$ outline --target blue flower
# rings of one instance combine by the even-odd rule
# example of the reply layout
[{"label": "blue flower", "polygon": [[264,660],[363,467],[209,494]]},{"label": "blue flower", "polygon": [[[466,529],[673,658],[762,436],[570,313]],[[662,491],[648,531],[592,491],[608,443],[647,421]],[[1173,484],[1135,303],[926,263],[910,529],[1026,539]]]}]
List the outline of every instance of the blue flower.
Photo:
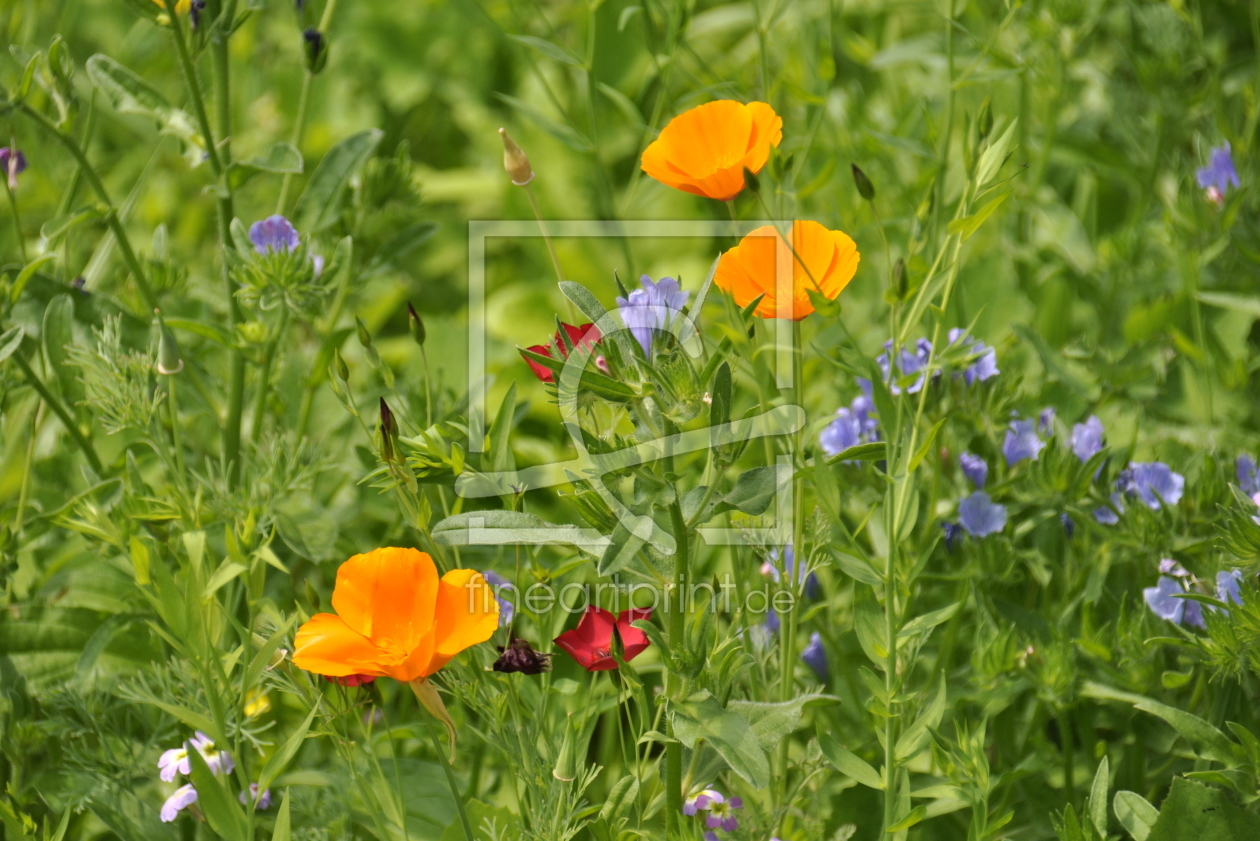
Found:
[{"label": "blue flower", "polygon": [[1173,505],[1178,503],[1182,495],[1184,487],[1184,477],[1172,471],[1168,465],[1160,462],[1140,463],[1131,461],[1128,468],[1122,472],[1118,482],[1122,490],[1130,495],[1135,495],[1150,509],[1159,510],[1162,503]]},{"label": "blue flower", "polygon": [[1096,416],[1092,415],[1083,423],[1074,424],[1071,435],[1071,447],[1074,453],[1083,464],[1103,449],[1104,429],[1100,420]]},{"label": "blue flower", "polygon": [[16,190],[18,185],[17,175],[23,172],[27,167],[27,161],[23,152],[19,149],[8,147],[0,147],[0,169],[7,177],[7,184],[10,191]]},{"label": "blue flower", "polygon": [[665,277],[654,283],[649,276],[641,276],[642,288],[630,292],[627,298],[617,297],[616,302],[620,308],[619,314],[626,326],[643,349],[645,355],[650,358],[653,337],[656,331],[667,329],[675,312],[680,312],[687,304],[690,292],[682,291],[674,278]]},{"label": "blue flower", "polygon": [[500,595],[502,590],[509,589],[516,593],[515,585],[493,570],[483,570],[482,575],[486,583],[494,588],[495,599],[500,607],[499,620],[499,627],[504,627],[510,625],[514,616],[514,604]]},{"label": "blue flower", "polygon": [[[843,407],[837,410],[836,417],[819,435],[819,445],[828,456],[835,456],[844,451],[857,445],[862,442],[861,422],[848,407]],[[846,460],[846,463],[856,463],[852,460]]]},{"label": "blue flower", "polygon": [[1004,506],[992,502],[988,494],[982,491],[978,491],[960,501],[958,508],[958,513],[961,526],[970,536],[980,538],[1002,531],[1007,521],[1007,512]]},{"label": "blue flower", "polygon": [[1047,407],[1039,414],[1038,430],[1041,434],[1047,437],[1053,436],[1053,424],[1056,414],[1054,407]]},{"label": "blue flower", "polygon": [[1010,422],[1003,445],[1003,455],[1008,464],[1012,466],[1021,461],[1027,459],[1037,460],[1041,449],[1046,445],[1037,435],[1034,421],[1017,419]]},{"label": "blue flower", "polygon": [[1208,165],[1197,170],[1196,175],[1199,186],[1208,191],[1210,197],[1215,201],[1222,201],[1230,186],[1237,188],[1241,183],[1233,162],[1229,143],[1227,141],[1223,146],[1211,148]]},{"label": "blue flower", "polygon": [[987,464],[982,457],[964,451],[959,457],[959,463],[964,474],[974,485],[978,491],[985,487],[988,469]]},{"label": "blue flower", "polygon": [[[932,345],[929,340],[922,338],[915,343],[914,353],[903,347],[898,354],[898,372],[897,379],[908,377],[923,370],[926,366],[932,352]],[[893,377],[889,356],[892,350],[892,339],[884,343],[885,352],[877,357],[876,361],[883,373],[884,381],[890,385],[890,390],[895,396],[902,393],[901,387],[892,381]],[[911,394],[919,392],[923,387],[925,375],[921,374],[905,391]],[[863,389],[869,392],[869,381]]]},{"label": "blue flower", "polygon": [[1076,524],[1068,514],[1065,512],[1060,514],[1060,520],[1066,535],[1069,540],[1073,539],[1076,528]]},{"label": "blue flower", "polygon": [[1238,485],[1243,492],[1250,496],[1260,492],[1260,477],[1255,459],[1250,454],[1243,454],[1236,459],[1236,472]]},{"label": "blue flower", "polygon": [[772,634],[777,634],[781,628],[781,623],[776,611],[772,608],[767,611],[765,622],[762,627]]},{"label": "blue flower", "polygon": [[1107,525],[1116,525],[1119,521],[1119,515],[1124,513],[1125,509],[1123,502],[1123,496],[1119,493],[1113,493],[1110,498],[1112,507],[1103,506],[1096,509],[1093,513],[1094,518],[1100,523]]},{"label": "blue flower", "polygon": [[[820,583],[815,573],[809,571],[805,558],[795,565],[795,583],[799,585],[803,575],[805,577],[804,590],[806,597],[812,600],[817,598],[820,592]],[[778,548],[771,548],[768,554],[768,559],[762,567],[762,573],[777,583],[781,581],[780,560],[780,554]],[[795,561],[793,545],[787,544],[784,551],[785,563],[781,565],[784,571],[791,568]]]},{"label": "blue flower", "polygon": [[967,333],[960,328],[952,328],[948,334],[948,340],[950,345],[961,342],[968,345],[968,351],[972,354],[980,357],[964,370],[963,374],[966,384],[970,386],[988,379],[1000,373],[997,362],[995,349],[986,345],[981,341],[972,339]]},{"label": "blue flower", "polygon": [[820,632],[812,632],[809,645],[802,651],[801,658],[815,673],[822,682],[826,683],[829,676],[829,665]]},{"label": "blue flower", "polygon": [[944,540],[947,551],[952,553],[955,547],[962,537],[963,531],[962,527],[956,523],[946,522],[941,523],[944,534]]},{"label": "blue flower", "polygon": [[1177,579],[1166,576],[1160,576],[1157,586],[1143,589],[1144,599],[1152,611],[1158,616],[1177,625],[1187,625],[1201,628],[1205,627],[1199,602],[1179,597],[1187,591]]},{"label": "blue flower", "polygon": [[249,230],[249,237],[257,252],[262,255],[290,251],[299,247],[300,239],[297,231],[285,217],[280,215],[274,215],[252,224]]},{"label": "blue flower", "polygon": [[1240,583],[1242,579],[1242,570],[1235,569],[1227,571],[1223,570],[1217,573],[1216,579],[1217,599],[1227,604],[1231,603],[1239,605],[1243,604],[1240,589]]}]

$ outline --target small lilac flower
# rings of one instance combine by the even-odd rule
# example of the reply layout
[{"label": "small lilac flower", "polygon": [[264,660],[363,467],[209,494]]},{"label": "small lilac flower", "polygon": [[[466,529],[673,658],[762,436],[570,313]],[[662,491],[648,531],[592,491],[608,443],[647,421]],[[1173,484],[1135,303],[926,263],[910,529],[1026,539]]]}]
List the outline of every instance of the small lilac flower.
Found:
[{"label": "small lilac flower", "polygon": [[948,340],[950,345],[961,342],[968,345],[968,351],[972,354],[979,354],[979,358],[964,370],[963,374],[966,384],[970,386],[988,379],[1000,373],[997,362],[995,349],[978,340],[975,340],[960,328],[952,328],[948,334]]},{"label": "small lilac flower", "polygon": [[1249,496],[1260,492],[1260,476],[1255,459],[1250,454],[1243,454],[1236,459],[1236,468],[1237,482],[1240,489]]},{"label": "small lilac flower", "polygon": [[742,799],[738,797],[733,797],[728,800],[721,793],[714,790],[705,790],[695,799],[695,809],[710,812],[705,818],[705,824],[708,829],[715,830],[720,828],[727,832],[734,832],[738,827],[738,820],[734,814],[734,810],[742,809]]},{"label": "small lilac flower", "polygon": [[1174,559],[1168,558],[1160,560],[1158,568],[1161,575],[1166,575],[1178,578],[1189,578],[1190,574],[1181,564]]},{"label": "small lilac flower", "polygon": [[1242,574],[1241,570],[1236,569],[1227,571],[1223,570],[1218,572],[1216,578],[1217,599],[1227,604],[1233,603],[1239,605],[1243,604],[1240,589]]},{"label": "small lilac flower", "polygon": [[1084,423],[1078,423],[1073,426],[1071,437],[1071,447],[1074,453],[1083,464],[1103,449],[1104,429],[1100,420],[1092,414]]},{"label": "small lilac flower", "polygon": [[18,185],[17,176],[27,168],[27,161],[23,152],[15,148],[7,147],[0,147],[0,167],[7,176],[7,183],[9,190],[16,190]]},{"label": "small lilac flower", "polygon": [[[849,408],[842,407],[837,410],[836,417],[820,434],[819,439],[820,448],[829,456],[833,457],[861,443],[861,422],[852,412]],[[845,463],[854,464],[854,460],[846,460]]]},{"label": "small lilac flower", "polygon": [[829,672],[829,665],[825,649],[819,632],[812,632],[809,645],[801,653],[801,660],[811,668],[823,683],[828,682]]},{"label": "small lilac flower", "polygon": [[958,543],[962,539],[963,531],[962,527],[958,524],[949,522],[942,522],[941,524],[944,535],[944,540],[947,551],[952,553]]},{"label": "small lilac flower", "polygon": [[684,815],[689,817],[693,816],[700,810],[707,809],[710,800],[714,797],[722,798],[722,795],[715,790],[705,789],[685,799],[682,811]]},{"label": "small lilac flower", "polygon": [[1139,463],[1131,461],[1128,467],[1121,475],[1120,483],[1123,490],[1130,495],[1137,496],[1149,509],[1160,510],[1161,502],[1171,505],[1177,504],[1181,498],[1184,488],[1184,477],[1172,471],[1168,465],[1160,462]]},{"label": "small lilac flower", "polygon": [[253,223],[249,230],[249,237],[257,252],[263,256],[271,252],[288,252],[299,247],[300,239],[297,231],[287,219],[280,215],[274,215],[265,219]]},{"label": "small lilac flower", "polygon": [[1076,529],[1076,525],[1072,518],[1065,512],[1060,515],[1061,523],[1066,535],[1069,540],[1073,539]]},{"label": "small lilac flower", "polygon": [[[195,747],[210,764],[210,756],[216,755],[213,749],[214,742],[207,735],[197,730],[192,738],[184,743],[180,748],[167,750],[160,757],[158,763],[160,779],[166,782],[172,782],[178,774],[191,775],[191,762],[189,756],[190,751]],[[216,766],[222,762],[216,758]]]},{"label": "small lilac flower", "polygon": [[[768,554],[768,560],[762,565],[761,573],[771,578],[775,583],[779,583],[781,579],[781,566],[783,571],[791,569],[795,561],[793,545],[789,544],[784,549],[785,563],[779,565],[780,555],[778,548],[771,548]],[[802,559],[795,566],[794,574],[796,583],[800,583],[802,577],[805,578],[804,589],[806,597],[812,600],[818,597],[820,589],[820,584],[816,574],[808,570],[806,559]]]},{"label": "small lilac flower", "polygon": [[160,812],[160,818],[162,822],[173,822],[180,811],[196,802],[198,796],[194,787],[189,783],[177,789],[164,803]]},{"label": "small lilac flower", "polygon": [[1053,424],[1056,414],[1054,407],[1047,407],[1039,414],[1038,429],[1040,434],[1050,438],[1053,434]]},{"label": "small lilac flower", "polygon": [[985,486],[988,469],[987,464],[982,457],[964,451],[959,457],[959,463],[964,474],[973,484],[977,490],[982,490]]},{"label": "small lilac flower", "polygon": [[1125,507],[1123,503],[1123,499],[1120,493],[1113,493],[1110,498],[1111,507],[1104,506],[1096,509],[1093,513],[1094,518],[1100,523],[1106,525],[1116,525],[1119,521],[1119,515],[1124,513]]},{"label": "small lilac flower", "polygon": [[[932,353],[932,345],[929,340],[922,338],[915,343],[915,349],[913,353],[906,348],[902,348],[899,353],[897,366],[899,371],[897,379],[905,378],[921,371],[925,368]],[[876,360],[883,374],[885,382],[889,384],[891,393],[899,396],[902,392],[901,387],[893,381],[893,374],[889,357],[892,350],[892,339],[884,343],[885,353],[879,355]],[[925,375],[921,374],[905,391],[911,394],[918,393],[924,385]]]},{"label": "small lilac flower", "polygon": [[686,306],[690,293],[680,289],[678,281],[667,276],[654,283],[647,274],[640,278],[643,288],[632,291],[626,298],[619,297],[615,300],[620,308],[619,314],[623,322],[643,349],[645,355],[650,358],[653,337],[656,331],[668,329],[674,313],[679,312]]},{"label": "small lilac flower", "polygon": [[237,797],[242,805],[248,805],[249,802],[257,801],[255,807],[256,810],[268,810],[271,804],[271,793],[269,788],[264,791],[261,797],[258,797],[258,783],[250,783],[249,790],[248,800],[245,792],[241,792]]},{"label": "small lilac flower", "polygon": [[865,442],[879,441],[878,426],[878,421],[873,415],[875,409],[873,399],[868,395],[863,394],[853,400],[850,407],[853,414],[858,420],[860,424],[862,437]]},{"label": "small lilac flower", "polygon": [[1230,187],[1240,187],[1241,183],[1232,158],[1230,145],[1227,141],[1223,146],[1211,148],[1208,165],[1195,171],[1198,185],[1205,190],[1209,199],[1221,205]]},{"label": "small lilac flower", "polygon": [[494,588],[495,599],[500,607],[499,620],[499,627],[504,627],[510,625],[514,616],[514,604],[502,596],[501,592],[506,588],[516,592],[515,586],[505,578],[492,570],[483,570],[482,575],[485,582]]},{"label": "small lilac flower", "polygon": [[1205,626],[1202,616],[1201,606],[1195,601],[1179,597],[1187,591],[1177,579],[1166,576],[1161,576],[1156,586],[1143,589],[1144,599],[1152,611],[1158,616],[1177,625],[1183,624],[1201,628]]},{"label": "small lilac flower", "polygon": [[1007,523],[1007,512],[1004,506],[992,502],[988,494],[982,491],[978,491],[963,499],[959,504],[958,511],[961,526],[970,536],[980,538],[1002,531]]},{"label": "small lilac flower", "polygon": [[1040,450],[1046,445],[1037,435],[1034,421],[1017,419],[1010,422],[1003,444],[1003,454],[1006,461],[1011,466],[1026,459],[1038,460]]}]

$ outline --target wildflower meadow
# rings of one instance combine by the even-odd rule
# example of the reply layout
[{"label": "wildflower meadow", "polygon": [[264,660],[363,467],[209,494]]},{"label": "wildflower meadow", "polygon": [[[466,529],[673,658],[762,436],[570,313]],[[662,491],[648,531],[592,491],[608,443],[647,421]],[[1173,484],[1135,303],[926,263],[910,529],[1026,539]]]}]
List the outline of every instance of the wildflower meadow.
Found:
[{"label": "wildflower meadow", "polygon": [[0,839],[84,841],[1257,841],[1260,837],[1260,199],[1260,2],[1212,0],[0,0],[0,614]]}]

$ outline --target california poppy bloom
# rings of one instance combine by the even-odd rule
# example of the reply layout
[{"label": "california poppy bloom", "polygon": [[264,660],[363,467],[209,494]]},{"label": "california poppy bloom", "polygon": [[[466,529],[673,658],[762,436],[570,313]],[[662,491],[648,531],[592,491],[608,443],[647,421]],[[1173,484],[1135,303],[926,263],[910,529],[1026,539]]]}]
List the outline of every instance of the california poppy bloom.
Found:
[{"label": "california poppy bloom", "polygon": [[[758,317],[799,320],[816,311],[807,292],[812,290],[833,301],[855,276],[860,259],[855,242],[842,231],[832,231],[813,221],[798,221],[793,223],[791,248],[773,226],[762,226],[744,237],[739,244],[722,255],[714,279],[719,288],[731,294],[740,307],[746,306],[760,295],[764,296],[754,312]],[[790,296],[780,296],[780,285]]]},{"label": "california poppy bloom", "polygon": [[332,602],[337,614],[319,613],[298,630],[293,660],[300,668],[332,678],[352,678],[345,685],[361,684],[374,677],[390,677],[408,683],[432,676],[462,650],[489,639],[498,627],[499,605],[479,572],[466,569],[454,569],[439,579],[431,556],[411,548],[383,548],[351,558],[339,567]]},{"label": "california poppy bloom", "polygon": [[[576,326],[561,322],[562,328],[575,349],[585,344],[592,346],[600,339],[600,330],[591,323]],[[561,334],[557,331],[551,345],[532,345],[527,350],[537,354],[562,361],[568,358],[569,350]],[[556,381],[555,372],[535,360],[525,358],[527,363],[537,378],[544,383],[552,383]],[[553,347],[558,356],[553,353]]]},{"label": "california poppy bloom", "polygon": [[652,609],[631,609],[621,612],[615,619],[612,613],[592,604],[587,609],[576,628],[565,632],[555,639],[555,643],[569,653],[587,671],[613,670],[618,666],[611,652],[614,627],[620,637],[623,650],[622,659],[628,662],[648,647],[649,642],[644,632],[632,626],[632,622],[640,619],[647,620],[651,617]]},{"label": "california poppy bloom", "polygon": [[745,186],[745,169],[757,174],[767,163],[771,148],[778,146],[782,138],[782,120],[768,104],[760,102],[745,104],[731,100],[720,100],[699,106],[673,118],[644,152],[641,163],[643,171],[653,178],[667,185],[693,194],[724,201],[734,198]]}]

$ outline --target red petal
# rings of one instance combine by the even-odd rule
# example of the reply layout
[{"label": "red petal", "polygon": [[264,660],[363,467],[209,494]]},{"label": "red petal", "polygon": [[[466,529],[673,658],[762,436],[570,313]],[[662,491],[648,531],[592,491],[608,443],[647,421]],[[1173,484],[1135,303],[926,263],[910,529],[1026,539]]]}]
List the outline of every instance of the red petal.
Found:
[{"label": "red petal", "polygon": [[591,646],[604,651],[608,651],[612,640],[613,628],[617,621],[615,617],[608,611],[594,605],[589,605],[582,617],[576,629],[578,636]]},{"label": "red petal", "polygon": [[[538,362],[529,358],[525,358],[525,360],[537,378],[544,383],[551,383],[555,381],[552,370]],[[545,345],[536,345],[527,348],[528,351],[551,358],[550,348]]]},{"label": "red petal", "polygon": [[617,626],[624,649],[624,660],[628,662],[644,650],[649,647],[650,643],[645,633],[631,625],[636,620],[650,620],[652,608],[633,608],[620,613],[617,622]]},{"label": "red petal", "polygon": [[606,647],[602,650],[592,645],[582,637],[579,630],[568,630],[555,639],[555,643],[567,652],[587,671],[595,671],[608,670],[616,668],[616,663],[610,655]]}]

